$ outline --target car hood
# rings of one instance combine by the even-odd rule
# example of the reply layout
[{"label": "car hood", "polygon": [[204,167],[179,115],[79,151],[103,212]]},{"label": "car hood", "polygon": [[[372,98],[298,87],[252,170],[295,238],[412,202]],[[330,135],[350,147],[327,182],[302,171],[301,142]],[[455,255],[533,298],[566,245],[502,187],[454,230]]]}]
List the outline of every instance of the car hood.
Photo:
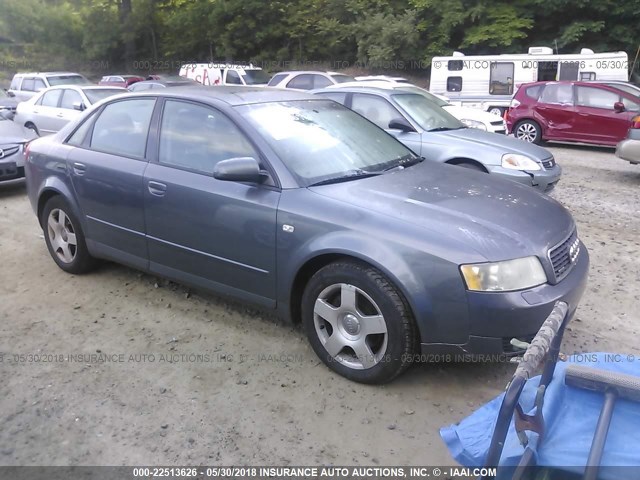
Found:
[{"label": "car hood", "polygon": [[513,153],[525,155],[537,161],[547,160],[553,156],[548,150],[533,144],[505,135],[488,132],[473,128],[463,128],[463,129],[444,131],[439,133],[455,141],[459,141],[478,143],[488,147],[493,147],[497,149],[502,153]]},{"label": "car hood", "polygon": [[38,136],[31,130],[27,129],[12,121],[4,120],[0,122],[0,144],[4,145],[25,143]]},{"label": "car hood", "polygon": [[0,107],[9,107],[14,108],[18,105],[19,101],[14,97],[4,97],[0,98]]},{"label": "car hood", "polygon": [[458,119],[469,119],[479,121],[485,123],[489,123],[501,120],[503,119],[498,116],[482,110],[475,108],[461,106],[449,105],[445,105],[443,108]]},{"label": "car hood", "polygon": [[488,261],[496,261],[535,255],[545,259],[548,250],[565,239],[576,226],[569,212],[555,200],[527,186],[463,168],[434,162],[425,161],[410,168],[373,177],[310,188],[314,192],[386,217],[382,222],[390,228],[394,219],[410,223],[430,233],[424,236],[440,242],[440,246],[451,245],[450,250],[462,249],[459,254],[475,252]]}]

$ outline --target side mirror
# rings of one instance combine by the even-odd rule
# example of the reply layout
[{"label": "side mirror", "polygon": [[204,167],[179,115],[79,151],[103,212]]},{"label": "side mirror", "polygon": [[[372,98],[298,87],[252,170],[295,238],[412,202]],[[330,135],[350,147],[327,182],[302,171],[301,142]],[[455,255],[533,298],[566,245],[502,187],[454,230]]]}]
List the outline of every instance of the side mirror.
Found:
[{"label": "side mirror", "polygon": [[255,158],[249,157],[239,157],[220,161],[215,165],[213,175],[217,180],[256,183],[260,183],[266,178],[266,174],[261,170],[258,162]]},{"label": "side mirror", "polygon": [[613,110],[614,108],[615,113],[620,113],[625,111],[625,107],[623,102],[615,102],[614,105]]},{"label": "side mirror", "polygon": [[86,108],[83,102],[74,102],[73,105],[73,109],[79,111],[84,111]]},{"label": "side mirror", "polygon": [[5,91],[9,97],[15,97],[15,93],[11,91],[9,91],[5,89]]},{"label": "side mirror", "polygon": [[400,118],[392,119],[389,123],[388,129],[399,130],[406,133],[409,132],[416,132],[415,128],[405,119],[398,117]]}]

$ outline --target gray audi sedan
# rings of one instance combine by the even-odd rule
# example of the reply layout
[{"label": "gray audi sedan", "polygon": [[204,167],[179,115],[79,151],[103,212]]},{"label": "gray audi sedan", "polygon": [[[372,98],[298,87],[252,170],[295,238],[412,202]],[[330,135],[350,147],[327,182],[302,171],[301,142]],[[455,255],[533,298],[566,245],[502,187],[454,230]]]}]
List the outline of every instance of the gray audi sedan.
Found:
[{"label": "gray audi sedan", "polygon": [[331,369],[352,380],[370,383],[389,382],[423,354],[512,354],[511,338],[526,340],[534,335],[558,299],[569,303],[572,315],[585,288],[589,259],[570,213],[554,200],[529,187],[484,174],[424,160],[374,124],[336,102],[301,92],[230,86],[204,89],[176,88],[109,98],[87,111],[55,135],[35,140],[28,146],[26,168],[28,194],[53,260],[65,271],[77,274],[89,271],[98,259],[106,259],[270,309],[295,322],[301,321],[316,353]]}]

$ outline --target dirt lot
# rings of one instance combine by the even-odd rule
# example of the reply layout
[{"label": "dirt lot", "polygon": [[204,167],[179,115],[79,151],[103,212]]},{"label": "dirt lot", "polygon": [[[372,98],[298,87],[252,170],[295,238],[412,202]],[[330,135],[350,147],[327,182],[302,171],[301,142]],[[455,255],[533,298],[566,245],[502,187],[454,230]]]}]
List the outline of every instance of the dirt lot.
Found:
[{"label": "dirt lot", "polygon": [[[513,369],[512,365],[424,365],[413,369],[389,386],[375,387],[359,385],[340,378],[320,364],[299,329],[227,301],[196,292],[112,263],[87,276],[70,276],[59,270],[50,258],[22,186],[0,187],[0,353],[0,465],[269,464],[399,465],[454,464],[438,435],[438,428],[459,420],[500,392]],[[564,343],[564,352],[607,351],[638,354],[640,266],[640,169],[614,157],[610,150],[574,147],[553,147],[553,151],[566,173],[553,195],[573,212],[592,259],[590,285]],[[108,355],[112,363],[96,363],[80,354]]]}]

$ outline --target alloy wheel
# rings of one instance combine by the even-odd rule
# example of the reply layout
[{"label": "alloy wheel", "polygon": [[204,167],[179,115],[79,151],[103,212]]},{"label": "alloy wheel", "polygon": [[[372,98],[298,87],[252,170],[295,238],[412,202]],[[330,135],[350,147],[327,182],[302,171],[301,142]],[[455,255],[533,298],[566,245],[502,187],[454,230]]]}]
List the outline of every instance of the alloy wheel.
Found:
[{"label": "alloy wheel", "polygon": [[68,264],[73,262],[76,256],[77,250],[77,241],[74,228],[69,218],[62,209],[57,208],[50,211],[47,222],[47,227],[49,239],[52,249],[60,261]]},{"label": "alloy wheel", "polygon": [[516,130],[516,138],[526,141],[530,143],[534,143],[537,138],[538,133],[536,127],[532,124],[527,122],[519,125]]}]

